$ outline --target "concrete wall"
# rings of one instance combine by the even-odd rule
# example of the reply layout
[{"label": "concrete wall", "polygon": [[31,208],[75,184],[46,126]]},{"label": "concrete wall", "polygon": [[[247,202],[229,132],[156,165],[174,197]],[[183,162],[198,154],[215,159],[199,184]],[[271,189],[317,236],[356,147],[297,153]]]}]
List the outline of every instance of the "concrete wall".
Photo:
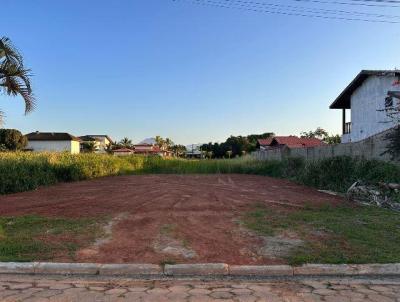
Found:
[{"label": "concrete wall", "polygon": [[73,153],[71,154],[76,154],[80,152],[80,143],[77,141],[28,141],[28,145],[27,148],[37,152],[63,152],[65,151]]},{"label": "concrete wall", "polygon": [[288,148],[259,151],[254,152],[250,155],[257,159],[262,160],[281,160],[290,157],[301,157],[307,160],[316,160],[338,156],[348,156],[369,159],[377,159],[389,161],[391,157],[387,154],[381,155],[386,149],[387,142],[384,141],[384,137],[388,131],[385,131],[358,142],[347,143],[306,148],[296,148],[290,149]]},{"label": "concrete wall", "polygon": [[385,99],[389,90],[393,91],[400,90],[399,86],[393,86],[393,82],[397,79],[393,76],[371,76],[351,95],[351,121],[352,125],[351,134],[344,136],[342,142],[356,142],[364,139],[388,129],[395,125],[387,117],[385,112],[379,111],[385,108]]},{"label": "concrete wall", "polygon": [[80,142],[78,141],[70,141],[70,151],[72,154],[76,154],[80,153]]}]

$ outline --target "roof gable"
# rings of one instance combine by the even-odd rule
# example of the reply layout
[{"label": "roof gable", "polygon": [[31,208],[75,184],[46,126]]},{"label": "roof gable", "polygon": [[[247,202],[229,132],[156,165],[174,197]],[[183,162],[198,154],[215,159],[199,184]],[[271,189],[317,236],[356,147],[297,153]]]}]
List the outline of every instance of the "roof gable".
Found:
[{"label": "roof gable", "polygon": [[258,141],[259,145],[263,146],[267,146],[270,145],[273,139],[273,137],[269,137],[271,138],[261,139],[256,140]]},{"label": "roof gable", "polygon": [[352,81],[342,92],[334,101],[330,106],[330,109],[350,109],[350,102],[351,96],[357,88],[361,86],[368,77],[373,76],[400,76],[400,70],[362,70]]}]

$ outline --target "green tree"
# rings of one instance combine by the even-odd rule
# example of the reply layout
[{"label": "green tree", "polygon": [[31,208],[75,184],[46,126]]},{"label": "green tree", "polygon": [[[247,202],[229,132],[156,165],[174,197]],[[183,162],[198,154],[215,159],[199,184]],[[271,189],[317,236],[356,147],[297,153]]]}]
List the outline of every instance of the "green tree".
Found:
[{"label": "green tree", "polygon": [[164,139],[160,136],[156,136],[155,139],[156,145],[160,147],[161,149],[163,148],[165,143]]},{"label": "green tree", "polygon": [[324,142],[326,142],[326,143],[331,145],[334,144],[339,144],[341,143],[341,139],[340,135],[328,135],[328,136],[324,138]]},{"label": "green tree", "polygon": [[184,155],[186,151],[186,147],[183,145],[174,145],[171,147],[171,151],[174,152],[175,156],[180,157]]},{"label": "green tree", "polygon": [[133,144],[132,145],[132,140],[128,139],[130,138],[125,137],[117,144],[124,148],[131,148]]},{"label": "green tree", "polygon": [[89,141],[91,142],[83,142],[82,145],[82,151],[86,153],[92,153],[96,151],[96,147],[95,142]]},{"label": "green tree", "polygon": [[317,138],[322,140],[326,137],[329,136],[328,132],[320,127],[318,127],[315,131],[303,132],[299,135],[303,138]]},{"label": "green tree", "polygon": [[207,152],[212,152],[212,156],[216,158],[222,158],[227,156],[227,152],[231,151],[231,156],[242,156],[247,154],[256,150],[259,138],[268,138],[275,135],[271,132],[267,132],[262,134],[254,134],[246,136],[230,136],[225,142],[221,143],[212,143],[204,144],[199,148],[207,154]]},{"label": "green tree", "polygon": [[301,132],[300,137],[303,138],[316,138],[321,140],[328,144],[339,144],[341,141],[341,137],[338,135],[330,135],[327,131],[320,127],[318,127],[315,131]]},{"label": "green tree", "polygon": [[15,129],[0,129],[0,145],[1,145],[8,150],[14,151],[21,150],[26,147],[27,143],[27,138],[19,131]]},{"label": "green tree", "polygon": [[168,150],[172,149],[171,148],[174,144],[172,140],[168,138],[166,138],[164,142],[164,147]]},{"label": "green tree", "polygon": [[[7,37],[2,37],[0,40],[0,92],[3,92],[11,96],[15,96],[20,95],[23,99],[25,103],[25,114],[33,110],[35,105],[35,99],[32,90],[30,80],[30,70],[25,68],[23,62],[23,58],[22,56]],[[0,112],[0,123],[2,120],[3,113]]]}]

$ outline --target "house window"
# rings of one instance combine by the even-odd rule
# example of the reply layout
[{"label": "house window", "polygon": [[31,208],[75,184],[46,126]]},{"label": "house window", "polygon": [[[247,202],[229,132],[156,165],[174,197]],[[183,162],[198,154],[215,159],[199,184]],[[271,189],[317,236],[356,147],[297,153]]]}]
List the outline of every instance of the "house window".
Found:
[{"label": "house window", "polygon": [[385,98],[385,108],[389,108],[393,107],[393,98],[390,96],[389,96]]}]

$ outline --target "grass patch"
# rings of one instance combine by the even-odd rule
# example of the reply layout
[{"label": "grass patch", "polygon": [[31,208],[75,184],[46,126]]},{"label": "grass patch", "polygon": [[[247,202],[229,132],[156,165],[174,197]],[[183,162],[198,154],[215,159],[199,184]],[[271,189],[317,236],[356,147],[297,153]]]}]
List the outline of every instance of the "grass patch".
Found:
[{"label": "grass patch", "polygon": [[177,225],[175,224],[166,224],[162,225],[160,229],[160,233],[163,235],[172,235],[175,231],[177,227]]},{"label": "grass patch", "polygon": [[376,207],[361,206],[353,207],[347,206],[337,207],[307,208],[293,212],[288,212],[268,209],[258,205],[255,209],[249,212],[243,219],[244,226],[262,235],[271,236],[285,230],[295,231],[306,244],[301,247],[293,250],[287,259],[290,264],[317,263],[330,263],[334,264],[345,263],[389,263],[400,262],[400,213]]},{"label": "grass patch", "polygon": [[94,241],[96,237],[100,235],[102,231],[101,224],[102,219],[75,219],[53,218],[47,218],[39,216],[22,216],[18,217],[0,217],[0,261],[15,261],[19,262],[45,260],[50,260],[57,256],[69,255],[72,261],[76,250]]}]

